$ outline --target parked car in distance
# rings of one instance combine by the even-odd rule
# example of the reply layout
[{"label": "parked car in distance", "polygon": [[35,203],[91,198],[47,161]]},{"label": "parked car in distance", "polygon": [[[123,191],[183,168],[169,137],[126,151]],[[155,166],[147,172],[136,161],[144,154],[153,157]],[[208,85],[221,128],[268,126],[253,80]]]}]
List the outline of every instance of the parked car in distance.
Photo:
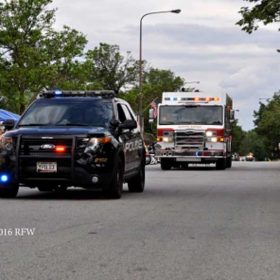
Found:
[{"label": "parked car in distance", "polygon": [[246,159],[245,157],[246,161],[254,161],[255,159],[253,153],[250,152],[246,157]]}]

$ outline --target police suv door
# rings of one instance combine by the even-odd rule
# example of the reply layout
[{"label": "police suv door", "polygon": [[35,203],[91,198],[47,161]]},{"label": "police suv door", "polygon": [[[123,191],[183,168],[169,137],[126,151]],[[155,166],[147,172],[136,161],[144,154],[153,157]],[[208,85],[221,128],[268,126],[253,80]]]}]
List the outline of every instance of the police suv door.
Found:
[{"label": "police suv door", "polygon": [[[134,171],[132,170],[136,168],[140,165],[138,163],[139,161],[139,153],[138,151],[140,143],[141,145],[143,144],[139,142],[139,138],[141,142],[141,138],[137,137],[137,133],[138,129],[134,129],[122,129],[122,131],[120,134],[120,140],[123,144],[125,157],[125,172]],[[117,106],[118,113],[119,119],[120,122],[124,122],[126,120],[133,120],[134,118],[126,104],[120,103]]]}]

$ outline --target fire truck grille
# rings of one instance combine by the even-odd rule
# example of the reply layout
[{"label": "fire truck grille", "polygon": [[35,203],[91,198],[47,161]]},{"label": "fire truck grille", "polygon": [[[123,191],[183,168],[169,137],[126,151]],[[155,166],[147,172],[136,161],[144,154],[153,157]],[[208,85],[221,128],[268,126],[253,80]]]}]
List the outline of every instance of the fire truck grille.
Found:
[{"label": "fire truck grille", "polygon": [[194,149],[203,147],[205,135],[204,137],[204,131],[184,130],[186,131],[176,131],[175,134],[175,145],[176,147],[187,148],[192,148]]}]

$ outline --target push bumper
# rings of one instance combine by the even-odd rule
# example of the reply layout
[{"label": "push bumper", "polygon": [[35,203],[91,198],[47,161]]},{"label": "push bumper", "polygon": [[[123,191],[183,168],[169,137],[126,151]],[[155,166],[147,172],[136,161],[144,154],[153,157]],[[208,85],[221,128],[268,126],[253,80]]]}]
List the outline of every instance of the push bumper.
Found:
[{"label": "push bumper", "polygon": [[165,149],[159,149],[161,150],[157,150],[155,156],[159,159],[169,159],[175,162],[182,162],[197,163],[199,162],[204,163],[208,163],[215,162],[219,159],[225,158],[226,156],[224,151],[222,150],[207,150],[189,151],[183,150],[185,151],[181,151],[174,149],[167,150]]}]

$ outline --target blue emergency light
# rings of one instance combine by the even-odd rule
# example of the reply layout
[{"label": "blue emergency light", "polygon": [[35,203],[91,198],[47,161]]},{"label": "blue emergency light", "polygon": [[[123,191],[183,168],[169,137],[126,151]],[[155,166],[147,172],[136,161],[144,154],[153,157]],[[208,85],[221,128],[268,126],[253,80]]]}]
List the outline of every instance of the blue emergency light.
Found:
[{"label": "blue emergency light", "polygon": [[55,90],[54,93],[56,96],[62,95],[62,91],[60,90]]},{"label": "blue emergency light", "polygon": [[9,176],[6,174],[1,174],[0,177],[0,181],[1,183],[5,183],[9,181]]}]

